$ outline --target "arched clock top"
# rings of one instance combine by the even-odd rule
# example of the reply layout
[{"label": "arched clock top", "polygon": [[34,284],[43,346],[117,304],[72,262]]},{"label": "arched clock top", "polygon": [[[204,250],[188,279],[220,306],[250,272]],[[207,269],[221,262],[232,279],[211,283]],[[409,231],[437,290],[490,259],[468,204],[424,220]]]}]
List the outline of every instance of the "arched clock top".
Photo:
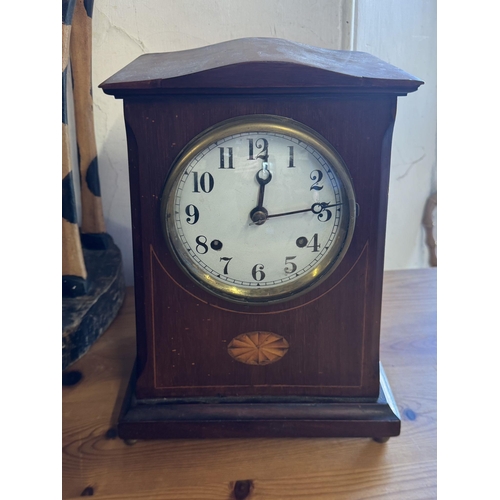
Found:
[{"label": "arched clock top", "polygon": [[402,95],[415,91],[423,82],[411,75],[365,52],[334,50],[320,48],[276,38],[243,38],[198,48],[175,52],[146,54],[139,57],[100,85],[104,92],[119,98],[129,95],[183,93],[251,93],[256,91],[269,93],[284,92],[351,92],[388,93]]}]

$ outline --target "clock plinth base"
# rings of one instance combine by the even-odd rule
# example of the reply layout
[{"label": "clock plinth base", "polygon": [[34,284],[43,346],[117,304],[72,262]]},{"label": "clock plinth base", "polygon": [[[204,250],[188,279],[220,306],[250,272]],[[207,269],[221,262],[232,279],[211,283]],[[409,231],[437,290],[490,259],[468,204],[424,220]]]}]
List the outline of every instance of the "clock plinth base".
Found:
[{"label": "clock plinth base", "polygon": [[133,376],[122,407],[118,425],[118,436],[125,440],[143,439],[238,438],[265,437],[269,438],[286,437],[365,437],[374,438],[379,442],[384,442],[390,437],[399,435],[401,420],[391,390],[384,372],[381,366],[380,377],[380,391],[378,399],[372,401],[356,398],[330,398],[327,403],[325,398],[267,398],[206,398],[198,401],[177,399],[173,401],[159,400],[137,401],[134,396],[135,381]]}]

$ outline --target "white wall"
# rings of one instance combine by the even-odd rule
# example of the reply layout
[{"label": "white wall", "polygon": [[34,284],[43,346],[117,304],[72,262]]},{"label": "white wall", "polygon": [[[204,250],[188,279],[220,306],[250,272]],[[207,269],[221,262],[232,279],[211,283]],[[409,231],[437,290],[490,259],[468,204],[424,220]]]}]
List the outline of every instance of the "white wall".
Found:
[{"label": "white wall", "polygon": [[[367,1],[341,0],[152,0],[141,2],[134,0],[100,0],[94,3],[93,30],[93,74],[95,122],[102,196],[107,229],[123,253],[126,283],[133,284],[131,230],[125,131],[123,121],[122,102],[104,94],[97,85],[143,53],[181,50],[193,48],[231,39],[252,36],[271,36],[332,49],[351,49],[354,43],[359,49],[370,52],[427,81],[427,71],[424,58],[420,56],[421,47],[425,46],[431,60],[436,61],[431,46],[435,43],[432,32],[428,42],[423,42],[424,34],[411,26],[426,22],[427,13],[416,5],[434,3],[415,0],[393,1],[385,0]],[[394,149],[394,169],[391,181],[389,225],[386,268],[425,266],[420,222],[423,201],[430,191],[429,167],[424,168],[435,156],[435,125],[431,97],[422,108],[420,91],[402,99],[396,125]],[[392,21],[382,20],[391,17],[393,11],[400,12],[403,5],[411,5],[414,18],[408,19],[402,13]],[[426,157],[406,172],[407,167],[425,153]],[[351,31],[356,16],[358,30]],[[396,26],[390,34],[387,24]]]},{"label": "white wall", "polygon": [[422,216],[427,197],[436,190],[436,0],[355,0],[355,25],[353,49],[368,52],[416,76],[425,82],[418,91],[398,99],[398,108],[393,138],[387,230],[385,269],[396,269],[428,267],[428,255],[422,223]]}]

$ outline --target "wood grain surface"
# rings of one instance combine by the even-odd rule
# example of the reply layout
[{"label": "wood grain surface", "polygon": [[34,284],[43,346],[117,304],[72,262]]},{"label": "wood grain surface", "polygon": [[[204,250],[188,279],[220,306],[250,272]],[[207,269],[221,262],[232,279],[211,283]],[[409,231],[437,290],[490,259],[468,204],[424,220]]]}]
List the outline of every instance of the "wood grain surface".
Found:
[{"label": "wood grain surface", "polygon": [[82,216],[81,229],[82,233],[101,234],[106,232],[100,190],[97,162],[97,154],[94,125],[92,86],[92,20],[93,0],[76,0],[71,35],[71,65],[73,81],[74,106],[76,133],[81,184],[81,200]]},{"label": "wood grain surface", "polygon": [[67,0],[62,3],[63,8],[62,25],[62,210],[62,259],[63,293],[70,296],[81,295],[85,293],[85,282],[87,275],[80,239],[80,235],[77,222],[76,201],[72,177],[70,141],[67,107],[67,97],[66,92],[68,76],[68,70],[70,55],[70,43],[73,13],[75,4],[74,0]]},{"label": "wood grain surface", "polygon": [[279,88],[280,92],[308,88],[308,92],[321,89],[338,87],[347,92],[367,90],[373,92],[390,90],[402,94],[415,91],[423,82],[411,75],[365,52],[333,50],[310,46],[273,37],[269,38],[242,38],[188,50],[165,53],[143,54],[100,85],[106,93],[123,95],[140,89],[142,93],[154,94],[174,92],[179,89],[183,93],[196,88],[196,93],[220,90],[225,94],[232,91],[240,92],[260,90],[271,93]]},{"label": "wood grain surface", "polygon": [[[301,96],[277,95],[271,100],[263,96],[186,96],[147,98],[139,96],[125,100],[124,107],[130,176],[135,285],[139,291],[136,311],[138,329],[142,334],[138,342],[138,374],[135,394],[138,399],[173,397],[255,396],[258,384],[260,396],[377,397],[379,390],[379,352],[380,315],[391,142],[396,110],[396,97],[391,95],[359,96]],[[193,137],[231,118],[269,114],[278,117],[287,117],[311,128],[335,148],[348,167],[359,208],[353,238],[339,266],[316,287],[304,294],[280,303],[270,303],[257,308],[242,304],[233,304],[202,289],[180,269],[165,239],[160,217],[163,188],[177,156]],[[291,346],[305,346],[300,349],[291,348],[281,361],[252,370],[228,357],[225,347],[237,334],[253,331],[268,331],[284,337]]]},{"label": "wood grain surface", "polygon": [[364,499],[371,498],[407,500],[436,498],[436,269],[385,272],[381,346],[381,357],[402,417],[402,434],[384,444],[358,438],[185,440],[165,441],[139,441],[131,447],[116,437],[113,429],[135,357],[133,289],[129,289],[122,310],[108,331],[96,342],[87,355],[71,367],[83,374],[80,383],[63,389],[63,498],[68,499],[91,495],[103,499],[197,500],[220,499]]}]

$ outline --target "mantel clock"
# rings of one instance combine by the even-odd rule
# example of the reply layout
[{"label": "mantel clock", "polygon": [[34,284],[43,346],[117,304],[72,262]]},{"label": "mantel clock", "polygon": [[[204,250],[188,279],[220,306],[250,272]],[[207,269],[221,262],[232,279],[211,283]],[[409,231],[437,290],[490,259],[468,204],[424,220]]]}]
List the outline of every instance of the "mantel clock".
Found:
[{"label": "mantel clock", "polygon": [[180,52],[143,55],[100,85],[105,92],[123,100],[129,161],[136,299],[137,359],[118,426],[120,436],[126,439],[206,437],[363,436],[384,440],[400,433],[400,418],[379,359],[380,317],[391,142],[398,97],[417,90],[422,81],[366,53],[320,49],[279,39],[247,38]]}]

